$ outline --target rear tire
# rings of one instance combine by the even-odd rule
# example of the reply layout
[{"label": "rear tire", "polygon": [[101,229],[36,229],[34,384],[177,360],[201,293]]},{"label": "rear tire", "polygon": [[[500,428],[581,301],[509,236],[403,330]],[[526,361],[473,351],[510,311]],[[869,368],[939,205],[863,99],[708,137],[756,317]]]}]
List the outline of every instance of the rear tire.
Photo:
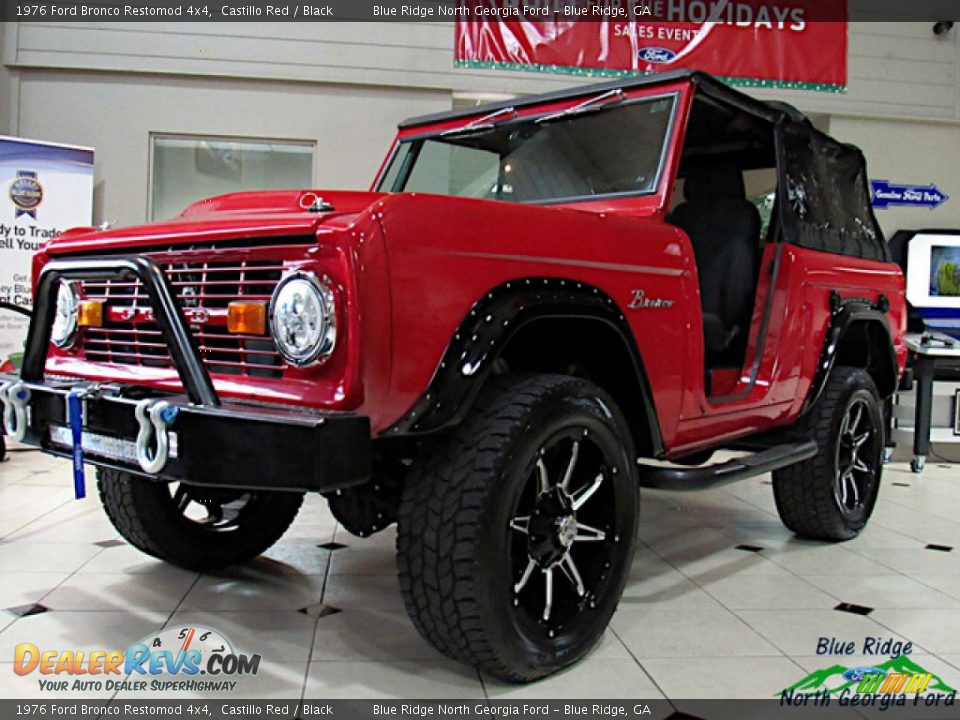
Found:
[{"label": "rear tire", "polygon": [[799,535],[817,540],[842,541],[856,537],[866,525],[875,505],[881,481],[885,428],[878,391],[869,373],[860,368],[836,367],[832,373],[821,398],[802,421],[799,430],[802,436],[816,440],[819,447],[817,455],[808,460],[773,472],[773,487],[777,509],[784,524]]},{"label": "rear tire", "polygon": [[235,491],[156,482],[127,473],[101,468],[98,472],[98,485],[101,501],[112,524],[129,543],[148,554],[189,570],[207,570],[247,561],[261,554],[279,540],[295,518],[303,501],[303,493]]},{"label": "rear tire", "polygon": [[628,424],[609,396],[590,382],[568,376],[544,375],[497,380],[454,434],[429,448],[408,477],[399,514],[397,547],[401,587],[408,612],[419,632],[445,655],[473,664],[488,674],[512,682],[526,682],[552,673],[580,659],[602,635],[620,599],[631,563],[638,518],[638,483]]}]

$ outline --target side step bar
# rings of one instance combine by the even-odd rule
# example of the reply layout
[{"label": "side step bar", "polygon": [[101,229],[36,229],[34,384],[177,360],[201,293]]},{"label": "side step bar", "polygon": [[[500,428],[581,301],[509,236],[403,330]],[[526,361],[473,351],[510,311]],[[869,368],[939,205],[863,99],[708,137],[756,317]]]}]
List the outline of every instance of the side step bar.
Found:
[{"label": "side step bar", "polygon": [[682,467],[664,467],[639,464],[640,486],[652,488],[677,491],[694,491],[717,487],[782,468],[808,459],[817,454],[818,447],[814,439],[803,442],[777,445],[766,450],[718,464],[690,468]]}]

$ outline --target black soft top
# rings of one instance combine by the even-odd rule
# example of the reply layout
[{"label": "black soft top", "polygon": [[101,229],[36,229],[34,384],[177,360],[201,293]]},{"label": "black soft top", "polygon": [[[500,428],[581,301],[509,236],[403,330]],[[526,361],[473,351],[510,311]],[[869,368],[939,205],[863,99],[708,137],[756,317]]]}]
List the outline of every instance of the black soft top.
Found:
[{"label": "black soft top", "polygon": [[411,118],[399,124],[399,128],[404,129],[456,119],[489,114],[505,108],[520,108],[595,95],[617,89],[628,89],[642,87],[653,87],[682,80],[692,81],[701,92],[774,122],[786,115],[796,122],[806,119],[799,111],[784,103],[761,101],[734,89],[702,71],[684,69],[623,78],[616,80],[564,89],[552,92],[522,97]]},{"label": "black soft top", "polygon": [[697,94],[774,124],[776,164],[779,176],[775,211],[779,217],[778,240],[817,250],[888,262],[890,256],[882,231],[874,216],[865,158],[857,147],[840,142],[816,129],[805,115],[787,103],[761,101],[734,89],[706,73],[695,70],[678,70],[615,80],[413,118],[399,124],[402,129],[462,118],[487,115],[506,108],[521,108],[568,99],[587,98],[612,90],[654,86],[687,80],[693,84]]}]

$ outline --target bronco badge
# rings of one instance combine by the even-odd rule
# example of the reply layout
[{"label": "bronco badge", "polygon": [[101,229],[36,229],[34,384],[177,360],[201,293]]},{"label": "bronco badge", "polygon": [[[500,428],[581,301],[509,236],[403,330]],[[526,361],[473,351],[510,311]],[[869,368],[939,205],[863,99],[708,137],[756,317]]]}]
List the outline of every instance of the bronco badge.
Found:
[{"label": "bronco badge", "polygon": [[672,300],[662,299],[657,298],[653,299],[647,298],[643,289],[636,289],[632,291],[632,301],[626,306],[630,309],[657,308],[667,308],[671,307],[676,303]]}]

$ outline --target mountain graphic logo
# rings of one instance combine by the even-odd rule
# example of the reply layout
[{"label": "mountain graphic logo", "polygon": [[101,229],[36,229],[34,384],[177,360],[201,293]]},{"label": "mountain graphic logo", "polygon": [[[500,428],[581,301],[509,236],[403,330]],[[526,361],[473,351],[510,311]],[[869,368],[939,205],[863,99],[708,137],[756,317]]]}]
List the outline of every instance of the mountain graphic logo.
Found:
[{"label": "mountain graphic logo", "polygon": [[938,676],[926,670],[905,655],[901,655],[885,662],[870,666],[845,667],[839,664],[813,672],[793,685],[776,694],[775,697],[783,694],[825,692],[834,696],[846,690],[856,693],[892,693],[933,692],[952,693],[957,691]]}]

